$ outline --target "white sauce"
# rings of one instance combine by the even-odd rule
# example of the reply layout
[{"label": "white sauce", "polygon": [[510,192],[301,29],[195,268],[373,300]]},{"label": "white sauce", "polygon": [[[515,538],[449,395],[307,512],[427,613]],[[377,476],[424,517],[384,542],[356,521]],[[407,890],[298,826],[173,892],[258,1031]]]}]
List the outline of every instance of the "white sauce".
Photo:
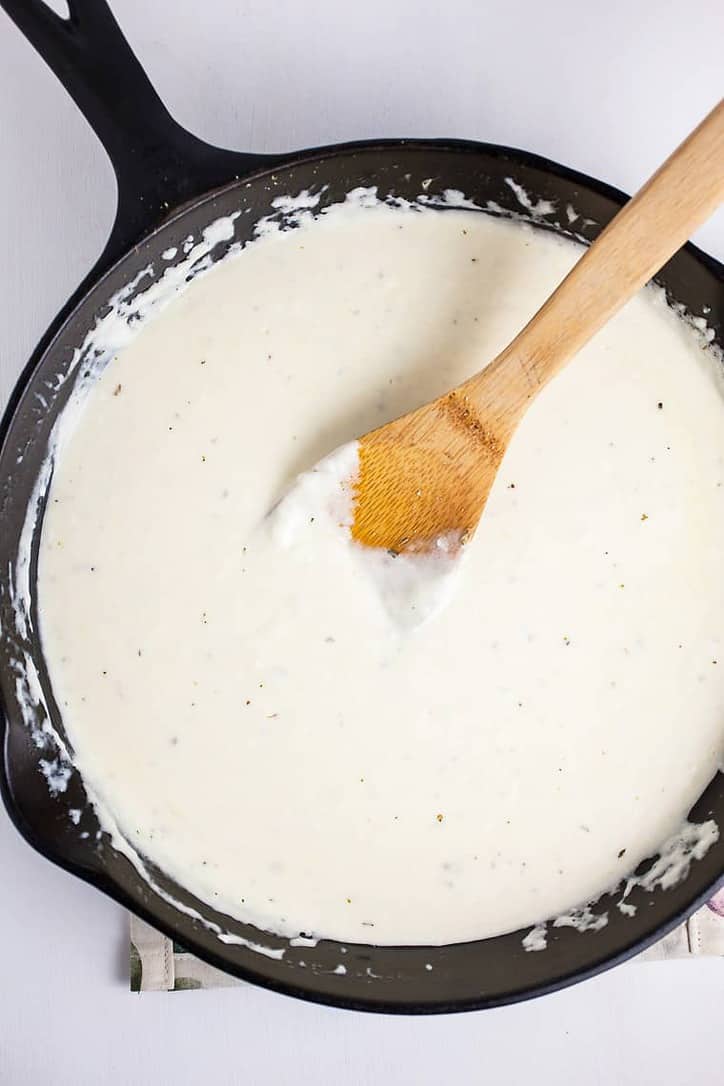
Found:
[{"label": "white sauce", "polygon": [[[471,212],[345,205],[313,222],[311,197],[290,233],[265,229],[260,240],[207,271],[125,341],[62,432],[41,542],[39,592],[42,632],[54,688],[80,768],[94,795],[136,848],[218,909],[279,933],[382,943],[441,943],[482,937],[547,920],[591,924],[579,906],[619,881],[674,834],[721,761],[724,682],[722,547],[724,543],[724,406],[712,357],[653,289],[638,296],[534,403],[511,446],[447,606],[412,632],[400,629],[325,504],[297,502],[293,532],[283,514],[265,516],[296,476],[336,448],[466,378],[508,342],[579,256],[573,243]],[[693,847],[695,857],[717,836],[709,823]],[[530,949],[545,945],[544,928],[534,928]]]},{"label": "white sauce", "polygon": [[462,555],[456,556],[452,538],[441,535],[435,542],[435,549],[429,553],[413,555],[395,554],[382,549],[365,547],[353,542],[349,530],[352,522],[353,496],[359,473],[358,444],[355,440],[346,444],[330,454],[308,471],[301,474],[271,512],[269,521],[261,530],[271,532],[273,543],[284,548],[310,545],[314,561],[319,552],[319,533],[324,530],[330,537],[329,545],[346,549],[345,559],[356,567],[355,572],[368,579],[376,588],[379,600],[392,620],[403,630],[410,630],[427,621],[446,605],[457,583],[462,565]]}]

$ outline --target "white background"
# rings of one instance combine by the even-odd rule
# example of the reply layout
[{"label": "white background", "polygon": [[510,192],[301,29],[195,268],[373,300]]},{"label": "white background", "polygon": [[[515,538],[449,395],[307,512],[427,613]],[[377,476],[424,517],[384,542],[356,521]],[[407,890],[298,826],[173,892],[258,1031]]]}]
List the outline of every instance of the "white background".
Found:
[{"label": "white background", "polygon": [[[114,11],[176,118],[211,142],[247,150],[270,151],[373,136],[455,136],[501,142],[535,151],[632,191],[724,92],[724,6],[720,0],[611,0],[593,5],[581,0],[366,0],[364,4],[324,0],[115,0]],[[368,1083],[372,1084],[483,1083],[670,1084],[721,1081],[724,1074],[724,960],[630,964],[569,991],[517,1007],[438,1019],[391,1019],[315,1007],[253,989],[132,996],[127,989],[127,925],[122,910],[33,854],[0,811],[0,1084],[168,1083]],[[0,14],[0,397],[2,401],[45,326],[99,253],[115,207],[113,174],[95,138],[61,87],[4,16]],[[705,248],[724,260],[724,215],[721,211],[696,237]]]}]

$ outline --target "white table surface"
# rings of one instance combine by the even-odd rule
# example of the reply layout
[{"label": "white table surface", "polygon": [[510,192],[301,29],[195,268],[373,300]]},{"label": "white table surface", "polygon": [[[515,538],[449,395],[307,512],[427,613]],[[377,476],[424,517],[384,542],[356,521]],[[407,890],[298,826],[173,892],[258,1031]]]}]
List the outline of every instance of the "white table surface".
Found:
[{"label": "white table surface", "polygon": [[[613,0],[595,5],[579,0],[446,0],[368,0],[363,4],[316,0],[115,0],[115,12],[175,117],[211,142],[260,152],[375,136],[443,136],[477,138],[528,148],[632,191],[724,92],[724,6],[720,0]],[[134,996],[127,991],[127,921],[121,909],[32,853],[0,811],[0,1084],[171,1083],[369,1083],[382,1084],[479,1083],[675,1084],[721,1081],[724,1074],[724,960],[631,964],[559,994],[516,1007],[437,1019],[392,1019],[316,1007],[251,988]],[[58,82],[0,13],[0,382],[1,402],[45,326],[99,253],[113,216],[114,184],[111,169],[92,133]],[[696,235],[700,244],[724,260],[724,214],[720,213]]]}]

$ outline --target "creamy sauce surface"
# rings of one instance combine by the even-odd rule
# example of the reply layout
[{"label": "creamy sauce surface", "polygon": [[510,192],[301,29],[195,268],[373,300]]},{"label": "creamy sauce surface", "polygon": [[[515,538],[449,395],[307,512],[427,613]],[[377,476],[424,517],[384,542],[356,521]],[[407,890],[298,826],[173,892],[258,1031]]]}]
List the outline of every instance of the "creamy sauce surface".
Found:
[{"label": "creamy sauce surface", "polygon": [[38,585],[42,634],[54,689],[80,769],[134,847],[219,910],[282,934],[314,933],[347,941],[436,944],[479,938],[537,923],[592,899],[626,875],[676,831],[721,761],[724,730],[724,577],[724,406],[716,361],[653,289],[640,293],[536,400],[512,442],[453,593],[429,622],[412,630],[401,627],[313,491],[284,540],[269,510],[298,475],[339,445],[434,397],[476,371],[511,339],[575,262],[581,250],[572,242],[473,212],[344,206],[294,230],[262,238],[198,278],[128,342],[100,376],[75,424],[62,437],[43,526]]}]

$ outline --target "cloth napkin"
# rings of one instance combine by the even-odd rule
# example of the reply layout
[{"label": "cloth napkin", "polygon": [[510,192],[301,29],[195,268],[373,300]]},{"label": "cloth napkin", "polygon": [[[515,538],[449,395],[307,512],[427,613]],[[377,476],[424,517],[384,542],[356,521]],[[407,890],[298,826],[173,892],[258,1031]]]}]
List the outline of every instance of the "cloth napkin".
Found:
[{"label": "cloth napkin", "polygon": [[[246,983],[203,962],[135,916],[130,915],[130,986],[132,991],[171,991],[238,986]],[[634,961],[678,959],[702,956],[724,956],[724,889],[706,905],[691,916],[686,922],[636,957]]]}]

